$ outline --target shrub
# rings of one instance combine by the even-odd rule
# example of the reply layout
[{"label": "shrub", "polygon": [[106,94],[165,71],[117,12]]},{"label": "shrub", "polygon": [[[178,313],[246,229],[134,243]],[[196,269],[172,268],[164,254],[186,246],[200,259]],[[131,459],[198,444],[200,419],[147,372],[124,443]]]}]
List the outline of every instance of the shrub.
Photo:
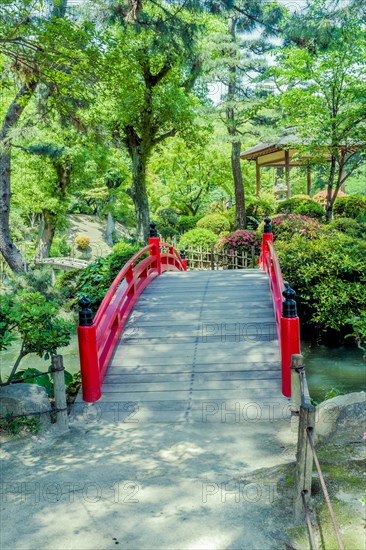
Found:
[{"label": "shrub", "polygon": [[[288,241],[295,235],[301,235],[309,239],[314,239],[322,228],[321,224],[313,218],[296,214],[279,214],[271,220],[273,234],[275,239]],[[258,231],[263,232],[264,222],[262,222]]]},{"label": "shrub", "polygon": [[254,218],[258,225],[265,217],[270,216],[275,213],[276,203],[275,198],[270,196],[262,196],[258,197],[254,197],[248,200],[246,206],[246,212],[248,218]]},{"label": "shrub", "polygon": [[218,235],[219,234],[225,231],[230,231],[230,223],[228,219],[222,214],[215,213],[213,214],[209,214],[200,219],[197,223],[197,228],[201,228],[209,230]]},{"label": "shrub", "polygon": [[[320,191],[314,195],[313,200],[325,208],[327,196],[327,190],[322,190]],[[339,190],[337,195],[338,199],[340,197],[346,196],[345,193],[340,190]]]},{"label": "shrub", "polygon": [[196,248],[200,247],[205,248],[209,248],[212,242],[217,243],[217,236],[211,231],[207,229],[200,228],[196,228],[189,231],[182,235],[180,239],[179,246],[185,248],[190,248],[188,247]]},{"label": "shrub", "polygon": [[95,313],[108,290],[114,278],[111,277],[110,268],[110,255],[103,258],[99,258],[83,270],[79,270],[79,276],[77,277],[75,290],[77,294],[76,298],[82,295],[86,295],[91,302],[91,307]]},{"label": "shrub", "polygon": [[352,195],[348,196],[342,196],[336,199],[333,209],[333,214],[335,218],[356,218],[361,215],[362,216],[366,216],[366,196],[360,195]]},{"label": "shrub", "polygon": [[365,235],[366,229],[366,223],[358,222],[357,220],[350,218],[337,218],[330,221],[324,228],[325,231],[330,232],[335,231],[339,231],[353,237],[357,238],[361,238]]},{"label": "shrub", "polygon": [[84,250],[88,248],[90,244],[90,238],[86,235],[80,235],[76,236],[74,241],[77,246],[82,250]]},{"label": "shrub", "polygon": [[321,233],[315,239],[310,240],[299,234],[293,236],[288,242],[280,241],[276,242],[276,248],[284,278],[290,281],[298,295],[299,313],[300,319],[321,331],[333,331],[344,338],[349,320],[363,310],[366,299],[365,271],[366,243],[361,239],[355,239],[339,232],[333,234]]},{"label": "shrub", "polygon": [[119,241],[116,245],[114,245],[112,254],[109,257],[109,275],[110,285],[114,279],[125,265],[143,246],[137,243],[133,244],[127,243],[123,241]]},{"label": "shrub", "polygon": [[321,221],[325,220],[325,212],[323,207],[312,199],[304,198],[293,197],[279,203],[277,207],[277,213],[294,214],[298,214],[306,216],[317,219]]},{"label": "shrub", "polygon": [[180,232],[173,227],[169,226],[164,226],[166,227],[161,227],[159,228],[159,232],[161,236],[164,240],[167,239],[171,239],[175,236],[178,236]]},{"label": "shrub", "polygon": [[177,225],[179,217],[176,211],[172,208],[160,208],[156,213],[157,217],[156,224],[157,222],[158,230],[160,225],[165,226],[171,226],[175,227]]},{"label": "shrub", "polygon": [[196,215],[194,216],[181,216],[178,221],[177,226],[178,230],[182,233],[186,232],[196,227],[197,223],[202,217],[202,215]]},{"label": "shrub", "polygon": [[252,230],[238,230],[233,233],[226,235],[222,236],[219,240],[219,247],[230,251],[230,253],[235,250],[243,251],[251,253],[253,245],[255,248],[255,254],[258,255],[260,249],[261,239],[257,232]]},{"label": "shrub", "polygon": [[69,244],[67,242],[66,236],[63,236],[59,237],[54,237],[51,247],[50,252],[50,257],[65,257],[69,256],[71,252],[71,248]]}]

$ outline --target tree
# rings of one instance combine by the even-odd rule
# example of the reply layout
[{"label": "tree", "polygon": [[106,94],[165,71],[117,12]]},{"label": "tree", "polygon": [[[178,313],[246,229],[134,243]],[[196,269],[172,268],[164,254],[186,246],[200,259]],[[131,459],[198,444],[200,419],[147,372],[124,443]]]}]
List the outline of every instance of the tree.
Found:
[{"label": "tree", "polygon": [[[281,92],[277,100],[285,115],[285,122],[295,127],[303,142],[302,151],[315,155],[315,161],[327,166],[327,191],[326,214],[327,222],[332,218],[333,206],[340,188],[365,160],[366,142],[365,138],[366,120],[365,76],[366,72],[366,51],[365,30],[361,21],[346,12],[340,12],[335,20],[334,32],[329,34],[326,48],[313,41],[311,48],[288,47],[282,51],[278,58],[276,67],[271,72]],[[313,18],[320,14],[314,9]]]},{"label": "tree", "polygon": [[130,193],[136,212],[136,236],[138,240],[146,241],[148,237],[149,223],[149,205],[146,184],[146,172],[148,163],[152,153],[156,147],[170,137],[177,135],[192,137],[192,128],[198,103],[193,91],[195,82],[200,72],[200,63],[195,41],[197,26],[194,20],[194,16],[183,10],[177,10],[167,5],[140,11],[140,19],[132,24],[126,24],[125,17],[117,18],[116,24],[108,29],[107,46],[103,66],[100,73],[101,85],[101,100],[94,114],[97,125],[102,117],[116,147],[126,148],[131,160],[132,183]]},{"label": "tree", "polygon": [[[268,3],[261,0],[252,1],[242,0],[236,0],[231,3],[224,3],[225,10],[224,15],[227,26],[226,32],[218,29],[212,36],[211,40],[215,43],[213,50],[213,55],[210,61],[212,77],[224,86],[220,108],[231,144],[231,163],[234,186],[236,211],[236,229],[246,228],[245,191],[243,181],[240,156],[242,139],[245,133],[252,133],[253,129],[247,130],[248,123],[255,122],[261,122],[259,118],[255,121],[259,108],[257,91],[254,82],[257,76],[264,72],[266,65],[264,54],[274,47],[267,41],[268,35],[280,32],[277,26],[282,16],[282,10],[275,4],[268,6]],[[247,40],[245,33],[259,32],[259,38]]]},{"label": "tree", "polygon": [[12,270],[20,272],[28,268],[20,252],[12,241],[9,228],[10,199],[11,195],[11,161],[13,141],[16,130],[25,114],[30,103],[40,89],[50,100],[50,104],[57,98],[63,97],[65,102],[62,108],[67,109],[70,94],[80,97],[85,95],[85,84],[81,86],[81,76],[91,72],[87,57],[91,26],[77,26],[65,17],[68,0],[53,0],[52,8],[48,13],[48,2],[40,2],[36,7],[32,1],[6,0],[1,10],[0,31],[0,69],[3,77],[0,86],[8,104],[1,110],[2,122],[0,122],[0,250]]}]

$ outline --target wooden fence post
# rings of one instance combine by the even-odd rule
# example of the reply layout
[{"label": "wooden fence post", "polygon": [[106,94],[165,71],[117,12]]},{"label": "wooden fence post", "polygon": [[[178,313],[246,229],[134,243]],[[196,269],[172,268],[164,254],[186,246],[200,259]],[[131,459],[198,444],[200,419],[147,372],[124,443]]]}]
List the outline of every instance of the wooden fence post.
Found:
[{"label": "wooden fence post", "polygon": [[312,472],[313,464],[313,455],[308,436],[308,430],[314,431],[315,423],[315,408],[311,403],[308,387],[305,375],[305,369],[303,365],[302,368],[297,368],[298,375],[300,380],[301,388],[301,402],[299,412],[299,418],[298,439],[296,460],[295,479],[294,518],[295,522],[302,522],[304,517],[303,494],[305,503],[307,504],[311,495]]},{"label": "wooden fence post", "polygon": [[66,396],[65,377],[64,373],[63,358],[61,355],[53,355],[52,358],[52,373],[53,377],[54,389],[55,406],[58,412],[56,414],[56,426],[59,431],[63,432],[68,430],[68,418]]},{"label": "wooden fence post", "polygon": [[298,432],[299,420],[299,415],[301,403],[301,388],[300,377],[299,373],[303,366],[303,356],[300,354],[293,354],[291,357],[291,366],[290,364],[291,372],[291,429],[292,432]]}]

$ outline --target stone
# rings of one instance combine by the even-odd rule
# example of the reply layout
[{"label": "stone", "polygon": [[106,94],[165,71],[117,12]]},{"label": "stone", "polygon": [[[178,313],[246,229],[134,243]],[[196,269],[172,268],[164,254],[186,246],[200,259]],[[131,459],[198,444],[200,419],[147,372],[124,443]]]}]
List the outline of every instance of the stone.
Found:
[{"label": "stone", "polygon": [[354,441],[362,440],[363,434],[365,432],[366,420],[366,392],[354,392],[349,394],[338,396],[320,403],[317,407],[317,411],[315,429],[315,442],[321,443],[328,441],[334,444],[342,444],[345,440]]},{"label": "stone", "polygon": [[41,431],[44,431],[51,426],[50,411],[51,407],[46,390],[42,387],[35,384],[22,383],[0,387],[0,415],[2,418],[10,414],[15,416],[22,415],[28,415],[31,413],[39,414],[41,425]]}]

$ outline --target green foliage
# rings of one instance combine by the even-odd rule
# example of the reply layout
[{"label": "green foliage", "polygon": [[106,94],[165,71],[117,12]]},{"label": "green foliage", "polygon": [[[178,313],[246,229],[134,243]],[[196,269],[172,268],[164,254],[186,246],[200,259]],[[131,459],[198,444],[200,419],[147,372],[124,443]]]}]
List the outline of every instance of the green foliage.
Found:
[{"label": "green foliage", "polygon": [[173,227],[169,226],[161,227],[160,226],[159,232],[163,240],[170,239],[171,239],[175,236],[179,236],[180,234],[178,230]]},{"label": "green foliage", "polygon": [[337,198],[334,205],[333,212],[335,218],[356,218],[360,216],[366,217],[366,196],[360,195],[350,195]]},{"label": "green foliage", "polygon": [[363,240],[353,238],[338,232],[332,233],[319,233],[316,238],[310,239],[302,235],[294,235],[287,242],[276,240],[276,248],[283,274],[285,279],[290,281],[298,295],[299,315],[302,320],[323,333],[330,331],[338,332],[340,336],[345,335],[350,318],[358,315],[363,310],[366,299],[366,245]]},{"label": "green foliage", "polygon": [[[94,262],[84,269],[76,276],[76,282],[75,287],[76,295],[74,295],[74,300],[78,296],[84,295],[87,296],[91,303],[91,307],[95,313],[108,290],[113,279],[110,274],[110,257],[108,256],[103,258],[97,258]],[[73,280],[71,279],[71,283],[73,287]]]},{"label": "green foliage", "polygon": [[[44,372],[35,368],[28,368],[25,370],[18,371],[13,377],[14,380],[19,380],[24,383],[28,383],[37,385],[42,387],[46,390],[48,397],[54,397],[54,389],[53,378],[51,372],[52,366],[50,365],[48,372]],[[65,370],[64,372],[65,382],[66,387],[73,382],[73,375]]]},{"label": "green foliage", "polygon": [[246,211],[248,218],[252,218],[256,221],[256,225],[263,221],[265,217],[270,216],[275,213],[276,203],[275,199],[273,195],[266,194],[266,195],[263,194],[259,197],[253,197],[248,200],[246,207]]},{"label": "green foliage", "polygon": [[10,287],[15,296],[22,292],[33,293],[41,293],[48,301],[53,300],[60,301],[58,290],[53,287],[52,278],[52,269],[48,266],[41,266],[38,268],[24,273],[12,274],[9,280]]},{"label": "green foliage", "polygon": [[211,231],[207,229],[200,228],[196,228],[189,231],[182,235],[180,239],[179,246],[181,248],[193,248],[193,249],[201,247],[204,248],[209,248],[212,242],[216,244],[217,240],[217,235]]},{"label": "green foliage", "polygon": [[325,221],[325,210],[318,203],[311,199],[305,198],[300,198],[295,197],[282,201],[278,205],[276,209],[277,213],[292,214],[298,214],[317,219],[320,221]]},{"label": "green foliage", "polygon": [[259,236],[256,231],[250,230],[238,230],[234,232],[234,233],[222,236],[219,240],[219,246],[225,249],[230,251],[230,253],[235,250],[245,251],[246,252],[251,253],[253,245],[254,246],[256,255],[259,255],[261,240]]},{"label": "green foliage", "polygon": [[331,399],[345,394],[344,393],[342,390],[333,387],[325,393],[324,400],[325,400]]},{"label": "green foliage", "polygon": [[[113,248],[113,252],[110,256],[109,277],[111,284],[114,279],[118,274],[124,266],[142,247],[142,245],[137,243],[135,244],[130,244],[123,241],[119,241],[119,242],[115,244]],[[138,259],[135,265],[142,260]]]},{"label": "green foliage", "polygon": [[352,237],[359,238],[364,238],[366,231],[366,224],[358,221],[352,218],[341,218],[343,217],[334,219],[325,226],[322,230],[331,232],[335,231],[339,231],[348,235]]},{"label": "green foliage", "polygon": [[188,216],[180,216],[177,226],[178,230],[183,233],[195,228],[199,220],[201,219],[202,215],[190,215]]},{"label": "green foliage", "polygon": [[67,242],[66,236],[62,235],[64,236],[57,236],[53,239],[50,251],[50,257],[68,257],[71,253],[71,248],[69,244]]},{"label": "green foliage", "polygon": [[6,418],[0,420],[0,431],[13,435],[18,435],[23,432],[35,434],[39,432],[41,426],[39,417],[33,416],[20,416],[16,418],[12,418],[12,414],[8,414]]},{"label": "green foliage", "polygon": [[200,219],[197,223],[197,228],[201,228],[206,229],[211,231],[217,235],[225,231],[230,231],[230,223],[228,219],[223,215],[215,213],[217,214],[209,214]]},{"label": "green foliage", "polygon": [[359,348],[365,350],[366,350],[366,310],[364,310],[359,312],[359,315],[354,316],[346,321],[352,326],[353,332],[347,335],[347,337],[354,337],[356,341]]}]

